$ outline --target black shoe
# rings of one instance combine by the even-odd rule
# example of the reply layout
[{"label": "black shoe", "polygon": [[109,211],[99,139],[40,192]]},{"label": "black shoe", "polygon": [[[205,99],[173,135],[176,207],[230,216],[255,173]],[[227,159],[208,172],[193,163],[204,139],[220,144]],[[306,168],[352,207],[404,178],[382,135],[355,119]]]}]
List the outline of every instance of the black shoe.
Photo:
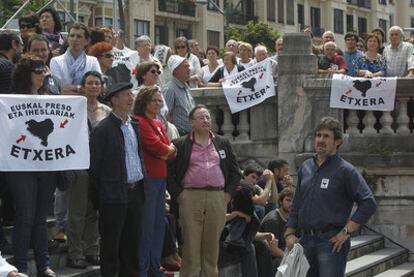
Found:
[{"label": "black shoe", "polygon": [[86,257],[85,255],[86,261],[86,262],[90,264],[90,265],[94,265],[96,266],[100,265],[100,256],[98,255],[87,255]]},{"label": "black shoe", "polygon": [[81,269],[86,269],[88,265],[88,264],[85,260],[81,259],[68,259],[67,266],[72,268]]},{"label": "black shoe", "polygon": [[37,277],[58,277],[56,273],[54,272],[49,268],[48,268],[42,272],[38,272],[37,275]]}]

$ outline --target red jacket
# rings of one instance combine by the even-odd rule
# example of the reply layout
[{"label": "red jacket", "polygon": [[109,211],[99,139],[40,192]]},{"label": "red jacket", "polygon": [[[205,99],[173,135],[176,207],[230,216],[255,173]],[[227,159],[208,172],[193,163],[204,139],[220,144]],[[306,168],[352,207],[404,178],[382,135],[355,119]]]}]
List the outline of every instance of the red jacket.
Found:
[{"label": "red jacket", "polygon": [[166,132],[162,123],[157,119],[150,119],[144,116],[138,115],[134,116],[134,118],[139,121],[140,127],[140,135],[144,156],[144,160],[148,178],[166,178],[167,172],[166,160],[161,159],[158,157],[165,156],[168,152],[168,147],[171,143]]}]

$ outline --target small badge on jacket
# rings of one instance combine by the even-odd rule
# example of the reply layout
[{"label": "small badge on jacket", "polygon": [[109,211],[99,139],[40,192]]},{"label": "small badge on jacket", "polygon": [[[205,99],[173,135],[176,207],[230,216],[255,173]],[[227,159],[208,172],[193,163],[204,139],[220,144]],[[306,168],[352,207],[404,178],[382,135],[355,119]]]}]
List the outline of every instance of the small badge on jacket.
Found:
[{"label": "small badge on jacket", "polygon": [[328,178],[323,178],[321,182],[321,184],[320,188],[325,189],[327,189],[328,188],[329,180]]},{"label": "small badge on jacket", "polygon": [[226,158],[226,154],[224,150],[219,150],[220,157],[221,159],[225,159]]}]

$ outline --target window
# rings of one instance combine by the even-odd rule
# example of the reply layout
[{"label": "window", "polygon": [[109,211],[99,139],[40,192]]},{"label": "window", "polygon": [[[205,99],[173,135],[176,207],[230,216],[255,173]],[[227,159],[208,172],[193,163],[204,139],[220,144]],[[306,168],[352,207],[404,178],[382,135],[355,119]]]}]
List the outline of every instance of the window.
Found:
[{"label": "window", "polygon": [[57,12],[59,18],[62,26],[62,31],[67,31],[67,25],[65,24],[66,20],[66,16],[65,12]]},{"label": "window", "polygon": [[149,35],[149,22],[147,21],[145,21],[134,19],[134,37],[136,38],[142,35]]},{"label": "window", "polygon": [[[410,0],[410,5],[413,6],[414,4],[414,0]],[[392,24],[392,26],[393,26],[393,25]]]},{"label": "window", "polygon": [[176,31],[176,37],[183,36],[189,39],[192,38],[192,32],[190,28],[184,28],[186,29],[181,28],[177,28]]},{"label": "window", "polygon": [[312,7],[310,8],[311,14],[311,24],[312,30],[315,36],[319,36],[321,35],[320,26],[321,28],[321,23],[320,8]]},{"label": "window", "polygon": [[343,34],[344,30],[343,17],[343,11],[339,9],[334,9],[334,32],[337,33]]},{"label": "window", "polygon": [[366,34],[367,32],[367,20],[366,18],[358,17],[358,28],[359,36],[362,36]]},{"label": "window", "polygon": [[280,23],[284,23],[284,0],[278,0],[278,22]]},{"label": "window", "polygon": [[286,16],[287,22],[285,22],[289,25],[294,25],[294,0],[287,0],[287,2],[286,6],[287,12]]},{"label": "window", "polygon": [[168,45],[168,27],[166,26],[155,26],[155,44],[161,44]]},{"label": "window", "polygon": [[411,23],[411,28],[414,28],[414,17],[411,17],[411,21],[410,19]]},{"label": "window", "polygon": [[297,14],[298,20],[297,18],[298,24],[299,24],[301,29],[303,29],[305,24],[304,23],[304,5],[302,4],[298,4],[297,7]]},{"label": "window", "polygon": [[349,32],[354,32],[354,24],[353,19],[354,21],[353,15],[351,15],[347,14],[346,17],[346,31]]},{"label": "window", "polygon": [[102,22],[102,18],[100,17],[96,17],[95,20],[95,26],[98,27],[103,26]]},{"label": "window", "polygon": [[275,0],[267,0],[267,20],[270,21],[275,22],[275,12],[276,8],[275,5]]},{"label": "window", "polygon": [[211,3],[214,2],[219,8],[220,6],[219,0],[210,0],[208,1],[207,2],[207,9],[209,10],[218,11],[218,10],[214,4]]},{"label": "window", "polygon": [[207,30],[207,42],[209,46],[217,46],[215,47],[219,48],[220,42],[220,32]]},{"label": "window", "polygon": [[379,4],[383,5],[387,5],[387,1],[385,0],[378,0],[379,2]]},{"label": "window", "polygon": [[387,27],[387,21],[383,19],[379,19],[379,21],[378,26],[383,30],[386,32],[388,28]]}]

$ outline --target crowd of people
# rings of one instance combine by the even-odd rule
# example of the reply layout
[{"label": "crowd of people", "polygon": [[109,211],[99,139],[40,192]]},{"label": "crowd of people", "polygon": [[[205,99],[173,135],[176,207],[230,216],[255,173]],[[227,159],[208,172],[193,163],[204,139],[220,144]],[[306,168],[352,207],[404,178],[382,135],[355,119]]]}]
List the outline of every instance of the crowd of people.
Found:
[{"label": "crowd of people", "polygon": [[[275,53],[271,54],[263,43],[253,46],[247,42],[227,41],[222,58],[216,46],[207,46],[205,54],[196,40],[178,37],[171,48],[165,45],[153,46],[151,38],[144,35],[135,39],[135,50],[127,48],[123,31],[114,32],[110,27],[89,28],[78,22],[69,27],[67,37],[62,35],[62,26],[56,11],[49,6],[42,10],[19,18],[20,34],[10,31],[0,32],[0,94],[52,95],[80,95],[87,98],[87,110],[90,139],[90,168],[86,170],[58,172],[3,172],[1,176],[2,208],[13,198],[14,222],[12,248],[8,243],[0,227],[0,249],[3,254],[12,253],[14,257],[9,277],[28,272],[28,250],[33,247],[38,277],[52,277],[58,275],[50,268],[46,219],[53,205],[57,231],[54,241],[68,241],[68,267],[84,269],[91,265],[100,265],[101,276],[162,276],[169,271],[179,271],[182,277],[218,276],[218,269],[234,263],[240,264],[243,276],[274,276],[287,248],[291,250],[300,237],[311,267],[309,276],[343,276],[349,245],[349,234],[357,230],[375,212],[375,201],[366,183],[354,167],[340,158],[336,152],[342,141],[341,125],[331,118],[324,118],[315,130],[316,157],[305,162],[300,169],[296,186],[289,172],[289,164],[281,158],[270,161],[266,169],[251,166],[241,169],[228,139],[213,133],[211,113],[206,106],[195,104],[189,89],[199,87],[220,87],[226,77],[244,70],[266,59],[271,61],[274,80],[278,77],[278,57],[283,51],[283,38],[275,40]],[[359,36],[353,33],[345,34],[346,49],[337,48],[334,32],[328,31],[322,35],[323,44],[312,46],[318,58],[318,71],[322,74],[338,73],[368,78],[379,76],[414,76],[414,45],[404,41],[402,28],[395,26],[388,30],[389,45],[385,45],[385,32],[377,28],[365,37],[364,49],[358,49]],[[317,244],[333,246],[335,260],[319,261],[320,256],[328,252]],[[358,204],[358,211],[349,219],[353,202]],[[320,210],[314,201],[324,205]],[[316,183],[322,190],[311,188]]]}]

